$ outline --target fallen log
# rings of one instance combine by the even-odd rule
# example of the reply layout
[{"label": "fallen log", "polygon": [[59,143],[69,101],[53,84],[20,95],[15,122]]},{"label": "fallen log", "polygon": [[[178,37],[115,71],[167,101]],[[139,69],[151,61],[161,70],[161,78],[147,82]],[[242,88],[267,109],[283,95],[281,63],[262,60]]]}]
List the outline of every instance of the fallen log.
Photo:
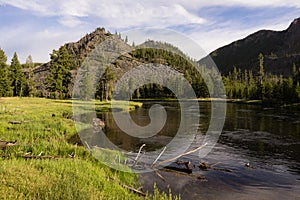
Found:
[{"label": "fallen log", "polygon": [[[16,156],[21,158],[28,159],[67,159],[65,158],[69,159],[68,158],[74,159],[75,157],[76,156],[69,155],[69,157],[53,156],[49,156],[43,155],[45,156],[39,155],[30,155],[30,153],[27,153],[22,155],[18,155]],[[12,156],[8,154],[2,154],[4,155],[0,155],[0,157],[4,158],[8,158]]]},{"label": "fallen log", "polygon": [[7,122],[10,124],[22,124],[22,122],[21,121],[17,121],[11,120]]},{"label": "fallen log", "polygon": [[182,172],[189,174],[193,173],[192,172],[192,169],[183,168],[171,166],[165,166],[164,169],[167,169],[175,171]]},{"label": "fallen log", "polygon": [[48,156],[34,155],[22,155],[23,158],[28,159],[59,159],[63,157],[53,156]]},{"label": "fallen log", "polygon": [[191,173],[186,173],[178,171],[176,171],[171,169],[161,168],[163,169],[159,169],[162,171],[174,173],[180,175],[187,176],[198,179],[202,181],[207,181],[207,178],[199,174],[196,175]]},{"label": "fallen log", "polygon": [[13,141],[14,142],[10,141],[6,141],[0,140],[0,149],[5,149],[6,147],[15,146],[17,144],[17,140]]},{"label": "fallen log", "polygon": [[186,167],[186,169],[192,170],[190,169],[192,169],[191,166],[191,162],[190,161],[186,161],[186,162],[182,160],[178,160],[176,163],[177,165],[182,166],[182,165]]}]

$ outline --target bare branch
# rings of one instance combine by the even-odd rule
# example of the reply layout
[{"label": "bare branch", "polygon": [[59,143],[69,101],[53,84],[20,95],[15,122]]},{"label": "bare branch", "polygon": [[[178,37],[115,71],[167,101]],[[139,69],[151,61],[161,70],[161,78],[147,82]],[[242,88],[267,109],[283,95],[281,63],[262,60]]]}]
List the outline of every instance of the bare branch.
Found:
[{"label": "bare branch", "polygon": [[158,160],[162,155],[166,149],[166,145],[162,151],[155,160],[152,164],[151,166],[153,167],[153,166]]},{"label": "bare branch", "polygon": [[208,144],[206,142],[205,144],[195,149],[184,153],[179,155],[167,160],[163,161],[157,164],[160,165],[165,164],[169,162],[173,161],[183,156],[191,154],[200,150]]},{"label": "bare branch", "polygon": [[140,154],[143,147],[147,145],[145,144],[143,144],[140,148],[137,155],[135,159],[136,162]]}]

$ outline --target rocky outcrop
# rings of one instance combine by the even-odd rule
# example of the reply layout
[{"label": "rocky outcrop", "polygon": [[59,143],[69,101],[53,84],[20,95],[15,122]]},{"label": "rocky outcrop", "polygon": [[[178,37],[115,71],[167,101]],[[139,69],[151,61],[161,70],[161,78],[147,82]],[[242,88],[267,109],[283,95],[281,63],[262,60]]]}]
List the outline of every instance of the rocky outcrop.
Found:
[{"label": "rocky outcrop", "polygon": [[[90,52],[94,49],[96,45],[102,42],[107,38],[112,35],[111,33],[107,32],[106,32],[104,28],[97,28],[95,31],[85,36],[78,41],[65,44],[64,45],[67,49],[69,53],[73,56],[75,65],[74,70],[71,71],[73,78],[76,74],[77,70],[80,66],[83,61]],[[49,96],[49,92],[47,92],[45,84],[46,78],[49,73],[48,70],[51,65],[51,61],[49,62],[37,67],[33,70],[34,72],[34,76],[33,78],[36,84],[36,88],[37,90],[38,96]]]}]

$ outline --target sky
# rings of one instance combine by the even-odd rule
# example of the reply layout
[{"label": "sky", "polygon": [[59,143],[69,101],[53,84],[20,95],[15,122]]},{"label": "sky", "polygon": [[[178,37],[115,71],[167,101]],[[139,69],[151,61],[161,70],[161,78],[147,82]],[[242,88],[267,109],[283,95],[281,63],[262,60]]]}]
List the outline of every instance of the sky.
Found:
[{"label": "sky", "polygon": [[[236,40],[241,39],[261,29],[279,30],[283,30],[287,28],[293,20],[300,17],[300,0],[251,0],[247,1],[243,0],[153,0],[128,1],[122,0],[6,0],[0,0],[0,46],[6,53],[9,63],[14,52],[17,52],[20,62],[24,63],[30,54],[35,62],[46,62],[50,60],[50,54],[53,49],[57,49],[65,43],[78,41],[83,36],[94,31],[98,27],[103,27],[112,33],[119,32],[123,33],[131,30],[151,27],[159,29],[168,29],[179,33],[192,40],[204,50],[207,54],[220,47],[228,44]],[[194,59],[199,59],[204,55],[194,51],[191,55]],[[181,48],[181,44],[175,45]]]}]

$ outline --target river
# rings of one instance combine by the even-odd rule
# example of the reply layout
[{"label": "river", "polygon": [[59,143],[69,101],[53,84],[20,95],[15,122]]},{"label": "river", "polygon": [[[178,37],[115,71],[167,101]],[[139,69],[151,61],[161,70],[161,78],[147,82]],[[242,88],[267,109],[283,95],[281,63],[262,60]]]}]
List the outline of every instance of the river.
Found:
[{"label": "river", "polygon": [[[170,187],[173,194],[180,194],[182,199],[300,199],[300,111],[269,107],[265,107],[257,105],[227,103],[226,120],[221,134],[217,143],[211,152],[203,158],[199,158],[197,153],[188,155],[180,159],[184,161],[191,161],[193,168],[193,175],[200,175],[206,178],[206,180],[178,174],[162,171],[160,173],[165,179],[165,181],[153,172],[140,174],[140,180],[144,189],[152,191],[154,181],[159,189],[167,191]],[[154,104],[161,104],[167,110],[167,120],[164,127],[157,136],[147,139],[140,139],[129,136],[121,131],[113,120],[112,114],[108,112],[100,116],[106,123],[105,131],[108,138],[119,147],[128,151],[137,151],[142,144],[146,144],[144,151],[151,151],[162,147],[170,142],[177,132],[180,122],[180,108],[178,102],[149,101],[144,103],[143,107],[135,110],[130,113],[133,120],[140,125],[147,125],[150,121],[148,114],[148,109]],[[199,129],[195,139],[204,137],[210,123],[211,109],[211,102],[199,102],[200,114],[200,121],[194,123]],[[197,167],[200,161],[210,164],[213,167],[207,170],[202,170]],[[199,144],[195,142],[189,149],[193,149],[197,148]]]}]

